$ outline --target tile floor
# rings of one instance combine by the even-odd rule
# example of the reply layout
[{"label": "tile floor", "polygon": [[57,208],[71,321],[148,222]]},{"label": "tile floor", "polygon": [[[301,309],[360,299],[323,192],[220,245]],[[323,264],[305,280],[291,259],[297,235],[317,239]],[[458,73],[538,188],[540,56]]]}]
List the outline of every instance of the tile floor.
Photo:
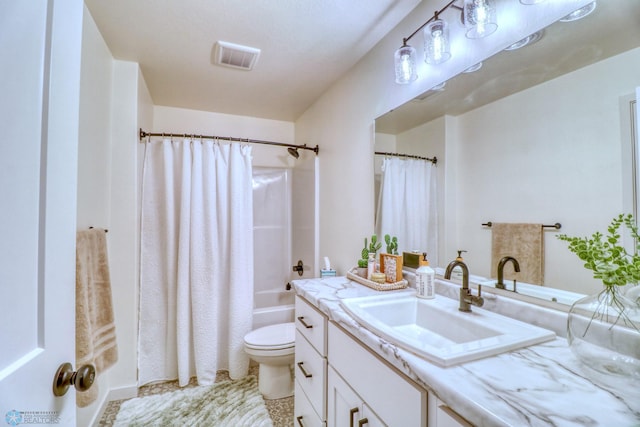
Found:
[{"label": "tile floor", "polygon": [[[294,400],[293,396],[288,398],[269,400],[265,400],[266,406],[275,427],[293,427]],[[173,391],[178,389],[178,380],[143,386],[138,389],[138,397],[153,395]],[[101,419],[97,425],[101,427],[113,426],[120,406],[125,400],[118,400],[109,402]],[[227,371],[218,371],[216,378],[216,382],[218,382],[230,379]],[[258,366],[252,363],[249,373],[258,377]],[[193,387],[197,385],[193,378],[187,387]]]}]

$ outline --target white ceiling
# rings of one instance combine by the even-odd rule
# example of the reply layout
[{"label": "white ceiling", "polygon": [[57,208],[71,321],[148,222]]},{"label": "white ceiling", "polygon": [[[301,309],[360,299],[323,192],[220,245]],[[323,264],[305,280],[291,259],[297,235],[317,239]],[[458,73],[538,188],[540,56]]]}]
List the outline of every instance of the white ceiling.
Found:
[{"label": "white ceiling", "polygon": [[[154,104],[287,121],[294,121],[324,92],[409,13],[420,1],[416,0],[189,0],[84,0],[114,58],[139,63]],[[219,40],[261,49],[261,55],[252,72],[213,65],[211,61],[214,44]]]}]

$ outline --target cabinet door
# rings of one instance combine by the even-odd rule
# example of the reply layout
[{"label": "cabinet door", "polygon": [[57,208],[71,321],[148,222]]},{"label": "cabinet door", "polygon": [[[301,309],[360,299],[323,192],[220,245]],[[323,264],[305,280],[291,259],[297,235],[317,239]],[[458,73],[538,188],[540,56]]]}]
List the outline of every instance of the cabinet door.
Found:
[{"label": "cabinet door", "polygon": [[328,412],[327,425],[338,427],[377,427],[385,425],[349,386],[337,373],[331,366],[328,370]]}]

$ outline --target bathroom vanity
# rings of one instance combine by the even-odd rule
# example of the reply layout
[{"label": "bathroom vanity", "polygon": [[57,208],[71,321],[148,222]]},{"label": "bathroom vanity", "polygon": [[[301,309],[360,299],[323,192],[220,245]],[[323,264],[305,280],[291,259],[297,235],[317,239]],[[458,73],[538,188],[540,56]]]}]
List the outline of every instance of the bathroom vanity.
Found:
[{"label": "bathroom vanity", "polygon": [[[554,331],[557,337],[549,341],[446,367],[439,366],[377,335],[354,319],[340,304],[343,299],[393,293],[406,294],[413,290],[378,292],[342,277],[298,280],[292,282],[296,291],[296,384],[294,421],[296,426],[488,426],[575,426],[579,425],[622,426],[640,426],[640,390],[635,379],[614,377],[604,378],[595,385],[585,374],[585,369],[571,353],[563,336],[566,323],[566,313],[491,294],[485,295],[485,309]],[[459,285],[436,279],[436,288],[439,295],[455,299],[458,295]]]}]

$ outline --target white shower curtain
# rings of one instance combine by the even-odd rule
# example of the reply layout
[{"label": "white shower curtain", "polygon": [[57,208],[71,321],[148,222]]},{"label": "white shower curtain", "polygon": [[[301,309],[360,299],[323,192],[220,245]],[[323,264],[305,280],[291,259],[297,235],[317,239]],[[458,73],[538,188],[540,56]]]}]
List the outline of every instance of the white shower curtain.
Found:
[{"label": "white shower curtain", "polygon": [[398,252],[417,250],[421,252],[427,252],[431,266],[438,266],[437,190],[437,168],[429,161],[408,158],[390,157],[384,159],[382,166],[382,176],[376,218],[376,234],[382,239],[387,234],[398,237]]},{"label": "white shower curtain", "polygon": [[249,360],[243,350],[243,337],[252,328],[253,290],[253,234],[251,146],[186,139],[178,141],[166,139],[146,143],[143,173],[138,369],[140,384],[178,378],[180,386],[186,385],[191,377],[196,376],[200,385],[213,384],[217,370],[228,369],[232,379],[247,375]]}]

